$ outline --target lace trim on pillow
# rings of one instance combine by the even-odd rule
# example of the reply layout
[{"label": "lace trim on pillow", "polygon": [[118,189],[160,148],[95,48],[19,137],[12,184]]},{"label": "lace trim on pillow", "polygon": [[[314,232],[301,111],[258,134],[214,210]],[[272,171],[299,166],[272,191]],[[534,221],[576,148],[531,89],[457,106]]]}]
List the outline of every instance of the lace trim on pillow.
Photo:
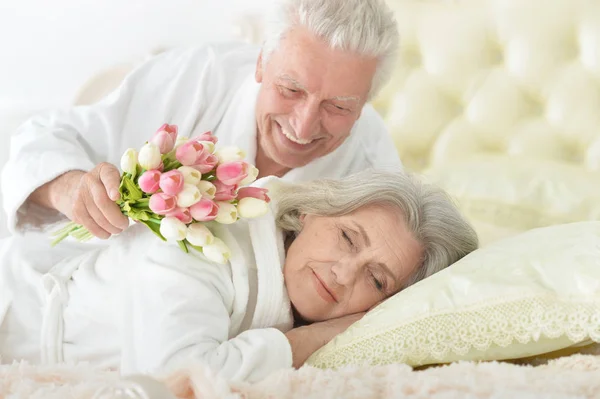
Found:
[{"label": "lace trim on pillow", "polygon": [[352,328],[344,334],[351,334],[350,343],[342,346],[335,344],[335,340],[314,355],[309,361],[310,366],[325,368],[337,368],[348,365],[369,364],[409,363],[415,365],[442,363],[450,352],[463,356],[473,349],[485,352],[494,344],[504,348],[515,342],[526,344],[543,336],[552,339],[566,336],[575,343],[590,339],[600,343],[600,300],[575,300],[569,301],[553,298],[541,298],[537,297],[460,312],[430,316],[390,329],[376,333],[371,330],[369,335],[363,328]]}]

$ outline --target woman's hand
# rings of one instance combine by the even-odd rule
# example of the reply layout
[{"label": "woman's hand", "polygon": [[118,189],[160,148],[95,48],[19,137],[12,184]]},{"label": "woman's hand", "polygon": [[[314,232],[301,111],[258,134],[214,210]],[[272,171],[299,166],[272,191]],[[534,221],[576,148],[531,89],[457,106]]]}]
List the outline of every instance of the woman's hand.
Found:
[{"label": "woman's hand", "polygon": [[292,349],[293,366],[298,369],[312,354],[330,341],[337,335],[345,331],[349,326],[363,317],[365,313],[362,312],[345,316],[292,329],[285,334],[289,341]]}]

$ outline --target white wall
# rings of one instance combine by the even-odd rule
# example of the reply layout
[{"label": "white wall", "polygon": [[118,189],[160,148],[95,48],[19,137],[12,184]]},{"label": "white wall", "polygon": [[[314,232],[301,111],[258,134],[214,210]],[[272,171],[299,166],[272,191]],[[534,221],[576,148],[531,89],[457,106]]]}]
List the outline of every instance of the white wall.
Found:
[{"label": "white wall", "polygon": [[269,0],[35,0],[0,0],[0,107],[9,104],[13,107],[24,105],[68,104],[77,88],[92,74],[106,67],[141,56],[158,47],[198,44],[207,41],[217,41],[231,39],[234,35],[233,21],[243,13],[259,12],[269,4]]},{"label": "white wall", "polygon": [[[7,143],[10,134],[25,117],[39,110],[70,105],[79,88],[93,75],[112,66],[141,59],[155,49],[174,46],[194,45],[209,41],[233,40],[236,36],[235,22],[243,15],[263,12],[272,0],[13,0],[0,0],[0,168],[4,162],[8,149]],[[0,211],[0,237],[5,234],[4,214]]]}]

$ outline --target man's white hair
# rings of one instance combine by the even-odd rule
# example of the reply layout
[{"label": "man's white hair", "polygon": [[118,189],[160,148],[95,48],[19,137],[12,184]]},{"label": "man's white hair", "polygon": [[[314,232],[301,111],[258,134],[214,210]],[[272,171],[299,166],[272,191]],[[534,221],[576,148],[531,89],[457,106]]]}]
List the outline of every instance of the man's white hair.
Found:
[{"label": "man's white hair", "polygon": [[377,70],[373,78],[368,100],[372,99],[387,82],[391,75],[395,60],[399,43],[399,35],[396,21],[391,10],[383,0],[280,0],[273,9],[273,13],[266,21],[265,41],[263,45],[262,64],[264,69],[271,53],[278,47],[280,41],[290,29],[299,26],[303,27],[316,36],[324,40],[333,48],[375,58],[378,60]]}]

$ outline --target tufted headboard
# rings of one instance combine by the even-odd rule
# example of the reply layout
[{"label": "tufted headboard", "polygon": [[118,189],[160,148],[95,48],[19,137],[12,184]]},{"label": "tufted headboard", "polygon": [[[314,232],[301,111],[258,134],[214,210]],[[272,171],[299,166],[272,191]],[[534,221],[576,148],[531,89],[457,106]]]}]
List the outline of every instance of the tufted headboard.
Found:
[{"label": "tufted headboard", "polygon": [[389,1],[396,12],[401,32],[402,42],[399,60],[392,81],[376,101],[377,108],[384,114],[403,160],[410,168],[418,170],[462,159],[471,155],[494,153],[508,156],[558,160],[595,170],[600,169],[600,2],[596,0],[504,0],[404,1]]}]

